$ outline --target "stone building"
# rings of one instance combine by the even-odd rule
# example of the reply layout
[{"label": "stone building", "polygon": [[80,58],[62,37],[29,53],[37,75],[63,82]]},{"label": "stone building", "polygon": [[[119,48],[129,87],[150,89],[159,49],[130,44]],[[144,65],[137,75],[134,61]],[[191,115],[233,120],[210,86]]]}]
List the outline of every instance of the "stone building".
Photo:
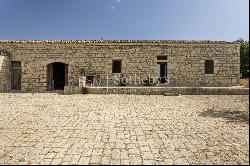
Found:
[{"label": "stone building", "polygon": [[19,90],[26,92],[42,92],[50,90],[59,89],[70,86],[78,86],[79,80],[79,76],[86,76],[87,81],[98,82],[100,86],[106,86],[108,80],[109,86],[118,86],[115,83],[121,75],[125,78],[133,78],[131,84],[126,86],[142,86],[145,82],[140,78],[154,77],[158,79],[158,86],[183,87],[234,86],[239,84],[240,74],[240,46],[238,42],[215,41],[178,41],[156,40],[93,40],[89,41],[83,40],[54,40],[22,41],[0,40],[0,91]]}]

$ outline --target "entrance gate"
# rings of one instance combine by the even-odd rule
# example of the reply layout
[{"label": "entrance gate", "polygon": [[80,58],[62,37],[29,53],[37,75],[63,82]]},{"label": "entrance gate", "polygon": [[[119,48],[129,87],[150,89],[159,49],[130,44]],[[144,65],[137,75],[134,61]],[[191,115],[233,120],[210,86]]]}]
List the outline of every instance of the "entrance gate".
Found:
[{"label": "entrance gate", "polygon": [[56,62],[54,63],[50,63],[52,64],[47,65],[47,86],[49,91],[54,90],[63,90],[65,85],[69,84],[68,83],[68,65],[64,63]]}]

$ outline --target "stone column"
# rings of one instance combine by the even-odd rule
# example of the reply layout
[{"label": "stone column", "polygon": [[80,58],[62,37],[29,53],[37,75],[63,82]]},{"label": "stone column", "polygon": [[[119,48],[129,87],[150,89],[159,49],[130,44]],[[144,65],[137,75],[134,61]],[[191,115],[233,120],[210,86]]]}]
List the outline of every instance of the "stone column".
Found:
[{"label": "stone column", "polygon": [[85,88],[86,86],[86,77],[84,76],[80,76],[79,79],[79,86],[80,90],[81,88]]}]

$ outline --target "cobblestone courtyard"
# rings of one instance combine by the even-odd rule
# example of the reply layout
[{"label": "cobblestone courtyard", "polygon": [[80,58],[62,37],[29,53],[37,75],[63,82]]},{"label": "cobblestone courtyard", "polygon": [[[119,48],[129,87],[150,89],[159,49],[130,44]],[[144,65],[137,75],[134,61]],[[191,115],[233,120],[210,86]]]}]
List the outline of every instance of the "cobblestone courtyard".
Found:
[{"label": "cobblestone courtyard", "polygon": [[125,95],[78,95],[42,94],[20,93],[21,94],[1,93],[0,98],[0,164],[249,164],[249,149],[248,100],[248,96],[147,96]]}]

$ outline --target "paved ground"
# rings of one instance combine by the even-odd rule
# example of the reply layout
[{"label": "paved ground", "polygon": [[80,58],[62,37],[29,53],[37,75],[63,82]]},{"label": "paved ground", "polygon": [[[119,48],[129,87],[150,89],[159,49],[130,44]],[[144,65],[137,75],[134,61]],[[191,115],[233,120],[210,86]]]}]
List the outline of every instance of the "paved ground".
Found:
[{"label": "paved ground", "polygon": [[247,115],[248,109],[248,96],[145,96],[123,95],[70,95],[48,94],[0,94],[0,164],[249,164],[249,128]]}]

